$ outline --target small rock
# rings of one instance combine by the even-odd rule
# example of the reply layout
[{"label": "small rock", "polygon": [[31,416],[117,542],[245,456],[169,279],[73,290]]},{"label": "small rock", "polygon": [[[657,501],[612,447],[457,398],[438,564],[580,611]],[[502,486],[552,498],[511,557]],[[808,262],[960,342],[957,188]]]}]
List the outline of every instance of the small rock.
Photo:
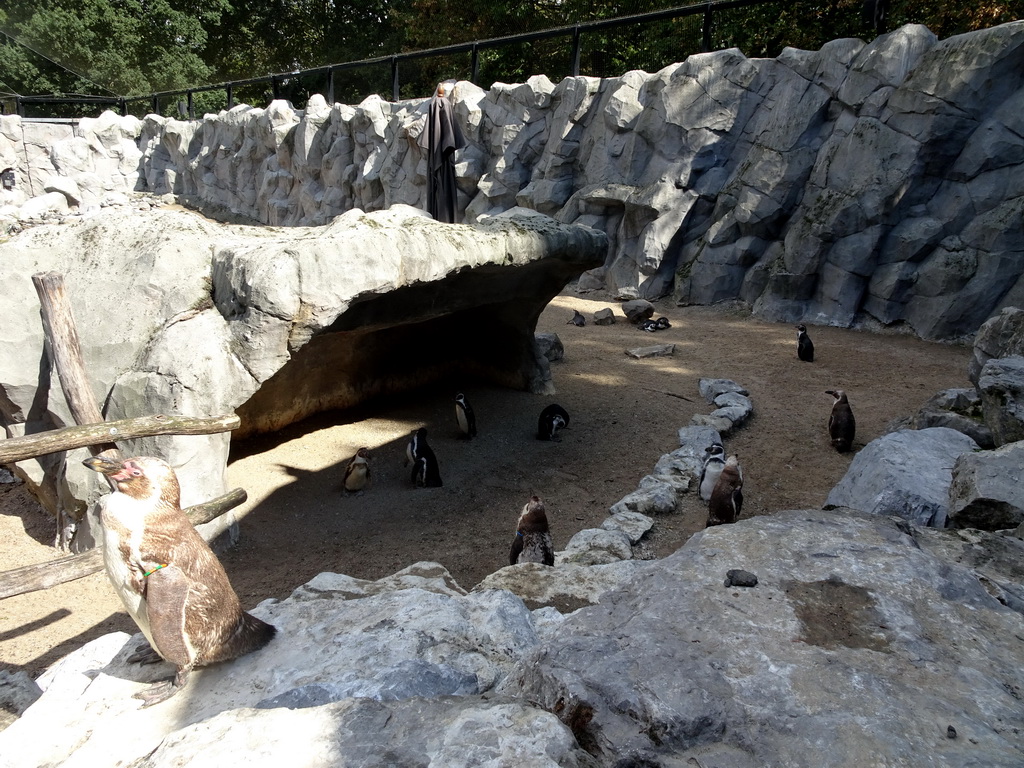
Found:
[{"label": "small rock", "polygon": [[635,299],[622,304],[622,309],[629,322],[636,324],[653,316],[655,310],[654,306],[651,302],[641,299]]},{"label": "small rock", "polygon": [[670,356],[674,354],[675,344],[663,344],[625,350],[625,354],[635,359],[642,359],[661,356]]},{"label": "small rock", "polygon": [[594,314],[594,323],[597,325],[610,325],[616,322],[613,311],[609,308],[604,308],[596,311]]},{"label": "small rock", "polygon": [[562,360],[564,356],[564,346],[557,334],[551,333],[535,333],[535,339],[537,347],[541,356],[545,357],[549,362],[553,362]]},{"label": "small rock", "polygon": [[753,587],[757,585],[758,579],[756,575],[748,571],[740,569],[732,569],[727,572],[724,587]]},{"label": "small rock", "polygon": [[714,403],[716,398],[725,393],[730,392],[734,392],[744,396],[749,396],[749,392],[735,381],[727,379],[719,379],[701,378],[698,385],[700,393],[709,403]]}]

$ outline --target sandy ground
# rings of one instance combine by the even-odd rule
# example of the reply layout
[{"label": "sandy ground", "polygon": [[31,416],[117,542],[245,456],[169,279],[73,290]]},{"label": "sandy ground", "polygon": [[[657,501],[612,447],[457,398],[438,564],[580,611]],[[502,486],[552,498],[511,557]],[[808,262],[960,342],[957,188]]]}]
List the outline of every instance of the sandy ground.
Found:
[{"label": "sandy ground", "polygon": [[[561,549],[577,530],[600,525],[610,506],[635,488],[661,455],[678,447],[677,432],[695,414],[713,410],[697,393],[700,377],[732,378],[749,389],[755,416],[725,443],[728,452],[739,454],[745,476],[743,517],[822,506],[829,490],[844,474],[853,456],[832,451],[825,427],[832,400],[823,390],[839,387],[847,391],[859,425],[855,449],[884,433],[891,420],[908,415],[939,389],[965,386],[969,348],[922,342],[908,336],[819,327],[809,329],[818,353],[813,365],[797,361],[793,327],[750,318],[746,311],[659,303],[657,314],[670,317],[672,328],[647,334],[626,323],[613,300],[562,294],[543,313],[537,330],[557,332],[565,346],[565,360],[552,366],[557,395],[544,397],[456,380],[366,406],[358,412],[328,412],[274,434],[235,445],[229,468],[230,483],[248,491],[239,545],[221,557],[245,607],[270,597],[281,598],[322,570],[368,579],[381,578],[419,560],[439,560],[467,590],[505,563],[519,511],[531,493],[544,497],[556,547]],[[84,642],[113,630],[135,631],[102,573],[47,590],[0,600],[0,668],[27,670],[33,676]],[[50,548],[55,526],[21,487],[0,486],[0,571],[60,556]],[[408,434],[425,425],[442,470],[443,489],[413,489],[403,459]],[[679,514],[658,518],[649,548],[660,557],[673,551],[704,526],[706,511],[694,496]],[[361,445],[371,448],[372,485],[363,495],[347,497],[340,488],[344,464]],[[572,416],[560,444],[535,440],[537,414],[548,402],[559,402]],[[476,411],[480,432],[474,441],[457,438],[452,398],[461,388]],[[616,308],[617,325],[576,327],[566,323],[574,307],[588,317],[604,306]],[[675,343],[675,356],[636,361],[623,350],[656,343]]]}]

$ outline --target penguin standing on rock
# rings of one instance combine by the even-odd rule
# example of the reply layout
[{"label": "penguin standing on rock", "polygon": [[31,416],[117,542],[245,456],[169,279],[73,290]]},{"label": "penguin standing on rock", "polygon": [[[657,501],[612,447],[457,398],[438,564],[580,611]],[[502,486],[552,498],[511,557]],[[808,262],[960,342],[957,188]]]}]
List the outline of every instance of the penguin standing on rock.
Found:
[{"label": "penguin standing on rock", "polygon": [[827,390],[826,394],[833,395],[834,402],[828,423],[828,429],[832,445],[839,452],[848,452],[852,447],[856,428],[855,419],[846,394],[843,389]]},{"label": "penguin standing on rock", "polygon": [[463,437],[470,439],[476,436],[477,430],[474,411],[466,399],[464,394],[460,392],[455,396],[455,409],[458,426]]},{"label": "penguin standing on rock", "polygon": [[344,489],[350,493],[357,493],[363,490],[370,480],[369,451],[367,447],[361,447],[349,461],[346,467],[344,475]]},{"label": "penguin standing on rock", "polygon": [[712,493],[725,465],[725,458],[724,447],[720,444],[716,443],[706,449],[703,465],[698,487],[698,493],[701,499],[705,504],[709,504]]},{"label": "penguin standing on rock", "polygon": [[798,346],[797,348],[798,358],[802,361],[809,362],[813,362],[814,356],[814,346],[810,338],[807,333],[805,325],[801,324],[796,326]]},{"label": "penguin standing on rock", "polygon": [[436,456],[427,442],[427,429],[421,427],[414,434],[407,446],[407,463],[412,463],[413,467],[411,479],[414,485],[418,487],[442,487],[443,483],[439,471],[439,467]]},{"label": "penguin standing on rock", "polygon": [[180,507],[180,489],[174,470],[162,460],[152,457],[135,457],[122,460],[97,455],[83,461],[87,467],[106,476],[117,489],[104,498],[101,511],[104,562],[109,579],[130,614],[149,642],[150,649],[135,652],[128,661],[150,663],[163,659],[177,666],[176,676],[134,695],[150,706],[165,700],[183,688],[193,668],[234,659],[264,647],[274,636],[277,629],[243,610],[222,566]]},{"label": "penguin standing on rock", "polygon": [[573,310],[573,315],[571,319],[566,324],[572,324],[578,327],[584,327],[586,323],[585,317],[577,310]]},{"label": "penguin standing on rock", "polygon": [[543,501],[535,494],[524,507],[518,521],[516,534],[511,547],[510,556],[510,564],[533,562],[550,566],[554,566],[554,551]]},{"label": "penguin standing on rock", "polygon": [[734,523],[740,515],[743,499],[742,490],[743,480],[742,471],[736,454],[728,457],[712,493],[709,503],[708,527],[721,524]]},{"label": "penguin standing on rock", "polygon": [[553,403],[544,408],[539,417],[538,424],[537,439],[541,440],[558,441],[561,439],[556,435],[559,429],[567,427],[569,423],[569,415],[566,410],[559,405]]}]

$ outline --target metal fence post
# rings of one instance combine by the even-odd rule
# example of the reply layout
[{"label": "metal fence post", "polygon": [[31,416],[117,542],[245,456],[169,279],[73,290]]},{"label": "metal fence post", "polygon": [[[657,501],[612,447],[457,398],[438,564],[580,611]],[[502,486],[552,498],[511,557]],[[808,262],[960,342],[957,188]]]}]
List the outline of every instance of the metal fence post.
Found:
[{"label": "metal fence post", "polygon": [[327,76],[327,91],[326,98],[329,106],[335,104],[335,90],[334,67],[328,67]]},{"label": "metal fence post", "polygon": [[581,31],[579,25],[575,25],[573,32],[572,74],[575,77],[579,76],[580,72],[581,46]]},{"label": "metal fence post", "polygon": [[400,98],[400,84],[399,79],[398,56],[391,56],[392,82],[392,101],[397,102]]},{"label": "metal fence post", "polygon": [[193,91],[189,90],[187,93],[187,108],[188,114],[190,121],[195,119],[194,111]]},{"label": "metal fence post", "polygon": [[152,113],[159,115],[160,113],[160,102],[159,97],[155,93],[152,98]]},{"label": "metal fence post", "polygon": [[705,7],[703,19],[702,38],[702,52],[710,52],[712,49],[711,44],[712,36],[711,32],[712,24],[712,3],[708,2]]},{"label": "metal fence post", "polygon": [[471,51],[471,74],[470,81],[476,83],[479,78],[479,47],[477,42],[474,42]]}]

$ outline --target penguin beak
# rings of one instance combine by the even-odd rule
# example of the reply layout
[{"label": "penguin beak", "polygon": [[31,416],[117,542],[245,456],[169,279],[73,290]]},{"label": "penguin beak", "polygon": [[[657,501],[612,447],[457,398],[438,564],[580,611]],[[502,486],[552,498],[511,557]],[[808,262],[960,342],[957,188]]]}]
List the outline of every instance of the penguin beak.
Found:
[{"label": "penguin beak", "polygon": [[98,455],[85,459],[82,463],[90,469],[107,476],[111,476],[121,472],[124,468],[122,462],[102,455]]}]

